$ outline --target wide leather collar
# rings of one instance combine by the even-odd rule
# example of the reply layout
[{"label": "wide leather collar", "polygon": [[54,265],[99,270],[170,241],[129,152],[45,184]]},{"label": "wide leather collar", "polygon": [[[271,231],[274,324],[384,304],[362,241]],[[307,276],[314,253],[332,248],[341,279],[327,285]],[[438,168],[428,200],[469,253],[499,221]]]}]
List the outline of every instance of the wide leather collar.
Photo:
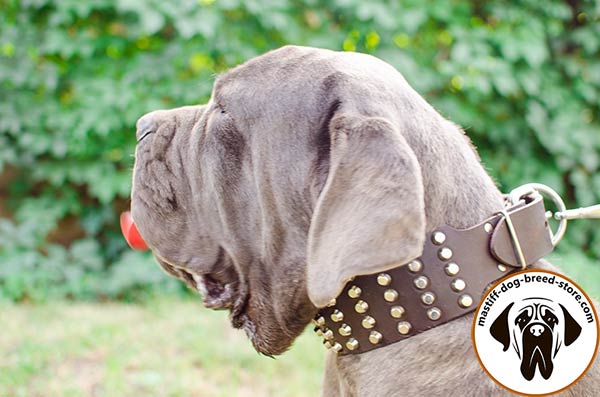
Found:
[{"label": "wide leather collar", "polygon": [[321,309],[313,321],[316,325],[315,331],[323,340],[324,345],[340,354],[362,353],[406,339],[474,311],[488,285],[509,274],[535,262],[552,251],[553,246],[542,197],[538,194],[533,194],[469,229],[460,230],[444,225],[428,234],[421,257],[383,273],[357,276],[348,282],[339,296],[326,307]]}]

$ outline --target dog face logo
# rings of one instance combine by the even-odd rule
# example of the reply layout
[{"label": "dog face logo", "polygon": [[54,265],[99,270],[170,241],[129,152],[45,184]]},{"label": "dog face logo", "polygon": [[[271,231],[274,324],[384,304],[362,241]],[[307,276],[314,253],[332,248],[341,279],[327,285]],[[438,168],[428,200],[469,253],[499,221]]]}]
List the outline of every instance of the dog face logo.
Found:
[{"label": "dog face logo", "polygon": [[500,280],[485,293],[473,319],[472,334],[475,353],[484,371],[498,384],[512,392],[527,395],[548,395],[564,390],[577,382],[590,366],[593,361],[600,337],[597,316],[593,303],[575,282],[557,273],[536,269],[514,273]]},{"label": "dog face logo", "polygon": [[507,351],[511,345],[521,361],[520,370],[523,377],[529,381],[533,379],[537,370],[544,379],[549,379],[553,372],[554,366],[553,361],[563,345],[568,347],[577,340],[581,332],[582,328],[563,305],[546,298],[536,297],[538,298],[526,298],[519,302],[510,303],[491,325],[490,332],[493,337],[503,345],[503,352]]}]

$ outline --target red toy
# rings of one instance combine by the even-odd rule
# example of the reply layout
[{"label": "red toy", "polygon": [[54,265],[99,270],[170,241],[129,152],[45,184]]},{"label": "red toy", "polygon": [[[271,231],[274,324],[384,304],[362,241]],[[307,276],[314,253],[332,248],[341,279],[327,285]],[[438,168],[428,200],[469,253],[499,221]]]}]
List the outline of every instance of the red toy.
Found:
[{"label": "red toy", "polygon": [[148,246],[140,234],[132,218],[130,211],[124,211],[120,216],[120,224],[123,235],[129,246],[133,249],[141,251],[147,250]]}]

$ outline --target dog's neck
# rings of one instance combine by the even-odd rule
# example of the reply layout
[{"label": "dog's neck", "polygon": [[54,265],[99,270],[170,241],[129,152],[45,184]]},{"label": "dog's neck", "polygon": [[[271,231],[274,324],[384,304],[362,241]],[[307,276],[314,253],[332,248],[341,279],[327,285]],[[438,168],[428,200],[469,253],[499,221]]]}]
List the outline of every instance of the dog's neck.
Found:
[{"label": "dog's neck", "polygon": [[[414,121],[407,123],[404,128],[410,131],[403,135],[418,158],[424,189],[425,212],[427,224],[425,231],[429,232],[442,225],[448,225],[458,229],[464,229],[479,223],[503,207],[503,196],[493,180],[483,167],[476,151],[469,139],[459,127],[434,113],[430,122],[430,130],[424,130],[422,125]],[[402,120],[395,120],[399,125],[403,125]]]}]

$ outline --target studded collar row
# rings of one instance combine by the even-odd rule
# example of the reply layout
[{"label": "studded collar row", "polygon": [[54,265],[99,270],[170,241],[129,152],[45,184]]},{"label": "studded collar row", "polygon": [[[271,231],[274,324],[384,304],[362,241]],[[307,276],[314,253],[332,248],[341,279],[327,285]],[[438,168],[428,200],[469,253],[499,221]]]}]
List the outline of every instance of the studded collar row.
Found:
[{"label": "studded collar row", "polygon": [[326,307],[320,310],[314,320],[316,334],[323,338],[324,345],[340,354],[362,353],[403,340],[474,311],[486,288],[495,281],[538,260],[552,251],[553,247],[542,198],[536,194],[468,229],[458,230],[446,225],[440,227],[428,234],[421,257],[383,273],[357,276],[346,284],[341,294]]}]

